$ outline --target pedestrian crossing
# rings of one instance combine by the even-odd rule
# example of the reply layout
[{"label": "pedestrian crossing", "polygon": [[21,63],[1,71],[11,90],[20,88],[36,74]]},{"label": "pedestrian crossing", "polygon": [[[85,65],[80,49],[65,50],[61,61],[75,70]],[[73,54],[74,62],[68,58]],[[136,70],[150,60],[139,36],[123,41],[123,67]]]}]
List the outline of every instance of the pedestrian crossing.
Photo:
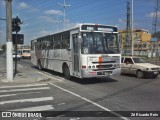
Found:
[{"label": "pedestrian crossing", "polygon": [[52,104],[54,99],[50,92],[49,93],[50,88],[48,84],[27,84],[25,85],[7,86],[0,86],[0,111],[49,111],[54,110],[54,108]]}]

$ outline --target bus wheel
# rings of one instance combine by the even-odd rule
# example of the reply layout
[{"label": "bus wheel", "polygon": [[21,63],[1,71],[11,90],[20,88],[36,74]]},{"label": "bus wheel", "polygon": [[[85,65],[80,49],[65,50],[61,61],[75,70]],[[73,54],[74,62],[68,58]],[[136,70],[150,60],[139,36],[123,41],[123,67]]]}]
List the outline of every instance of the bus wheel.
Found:
[{"label": "bus wheel", "polygon": [[43,69],[41,63],[39,59],[38,64],[38,69],[41,70]]},{"label": "bus wheel", "polygon": [[69,67],[66,65],[64,65],[63,68],[63,73],[65,78],[69,80],[71,78],[70,73]]}]

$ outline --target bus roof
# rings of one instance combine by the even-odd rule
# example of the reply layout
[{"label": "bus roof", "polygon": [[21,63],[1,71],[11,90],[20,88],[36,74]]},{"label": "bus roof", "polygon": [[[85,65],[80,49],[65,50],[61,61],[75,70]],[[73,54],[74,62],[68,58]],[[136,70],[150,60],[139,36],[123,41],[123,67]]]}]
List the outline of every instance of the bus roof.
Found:
[{"label": "bus roof", "polygon": [[30,41],[34,41],[40,38],[46,37],[56,34],[69,31],[70,30],[72,30],[80,28],[80,30],[83,30],[81,28],[83,25],[90,26],[102,26],[110,28],[112,28],[114,32],[117,32],[117,27],[112,25],[96,24],[92,23],[79,23],[77,24],[73,27],[63,30],[55,32],[54,33],[43,36],[37,38],[37,39],[32,40]]}]

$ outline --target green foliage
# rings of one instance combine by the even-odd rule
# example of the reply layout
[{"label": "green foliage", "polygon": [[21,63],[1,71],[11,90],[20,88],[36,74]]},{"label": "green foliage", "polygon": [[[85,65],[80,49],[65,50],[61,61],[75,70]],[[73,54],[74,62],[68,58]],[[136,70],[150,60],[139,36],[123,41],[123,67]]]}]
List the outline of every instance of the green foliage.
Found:
[{"label": "green foliage", "polygon": [[6,44],[3,44],[2,47],[3,51],[6,52]]}]

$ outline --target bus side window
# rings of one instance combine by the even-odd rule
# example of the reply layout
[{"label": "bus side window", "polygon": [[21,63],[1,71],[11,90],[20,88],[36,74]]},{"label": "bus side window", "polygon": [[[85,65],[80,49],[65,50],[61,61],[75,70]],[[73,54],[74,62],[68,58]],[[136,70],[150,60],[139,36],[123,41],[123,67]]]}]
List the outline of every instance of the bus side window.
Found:
[{"label": "bus side window", "polygon": [[49,49],[53,49],[53,40],[54,39],[50,38],[50,45]]},{"label": "bus side window", "polygon": [[62,42],[63,49],[68,49],[70,44],[70,33],[68,31],[63,33]]},{"label": "bus side window", "polygon": [[60,49],[61,47],[61,39],[60,34],[56,34],[58,35],[55,35],[55,49]]}]

